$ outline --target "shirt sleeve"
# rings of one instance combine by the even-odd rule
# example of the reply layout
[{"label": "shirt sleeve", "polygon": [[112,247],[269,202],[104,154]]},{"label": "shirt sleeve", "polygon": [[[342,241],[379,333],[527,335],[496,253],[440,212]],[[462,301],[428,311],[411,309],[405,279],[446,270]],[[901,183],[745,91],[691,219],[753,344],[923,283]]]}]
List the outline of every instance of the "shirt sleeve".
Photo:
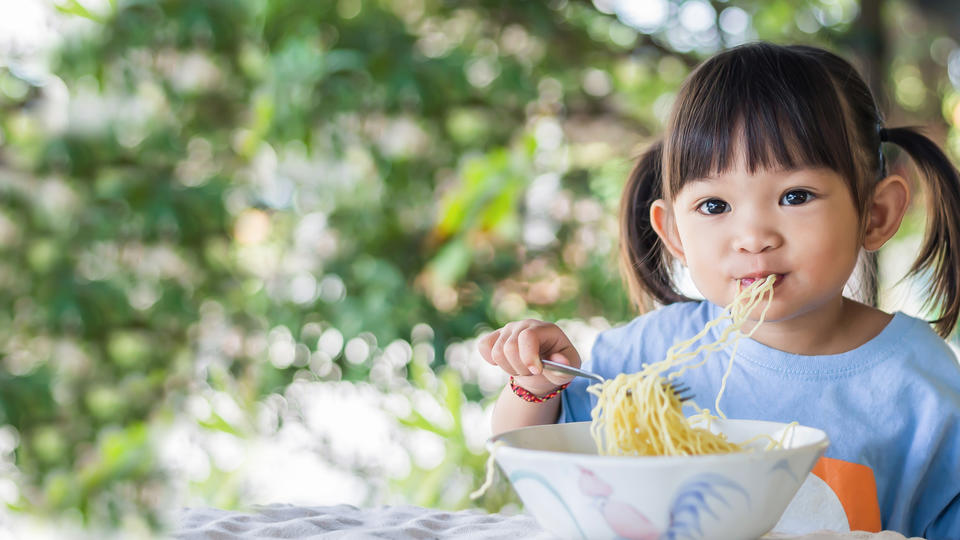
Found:
[{"label": "shirt sleeve", "polygon": [[[919,463],[920,475],[916,493],[908,503],[912,508],[914,518],[910,533],[931,540],[960,540],[960,371],[951,363],[950,368],[932,372],[938,376],[935,382],[924,388],[930,397],[924,400],[922,396],[914,396],[909,405],[915,411],[924,411],[910,445],[917,447],[910,455],[904,469],[911,470],[911,461]],[[952,354],[949,361],[956,361]]]},{"label": "shirt sleeve", "polygon": [[[631,357],[625,344],[630,343],[632,337],[641,333],[645,317],[639,317],[626,325],[600,332],[590,348],[590,354],[583,359],[583,369],[599,374],[606,378],[612,377],[623,370],[623,359]],[[587,388],[595,381],[582,377],[576,377],[562,394],[561,409],[558,423],[585,421],[591,420],[591,413],[597,402],[597,397],[587,392]]]},{"label": "shirt sleeve", "polygon": [[[671,343],[679,322],[692,326],[694,335],[706,321],[689,317],[690,313],[697,310],[701,302],[684,302],[665,307],[634,318],[630,323],[600,332],[590,349],[590,355],[584,358],[583,368],[610,379],[620,373],[632,373],[640,370],[644,361],[659,361]],[[577,376],[562,394],[561,411],[557,422],[591,421],[591,412],[597,402],[597,397],[586,390],[594,381]]]},{"label": "shirt sleeve", "polygon": [[577,377],[571,383],[561,394],[561,409],[557,423],[565,423],[591,420],[590,412],[592,409],[591,396],[586,390],[587,385],[587,380],[581,377]]},{"label": "shirt sleeve", "polygon": [[958,493],[941,513],[937,517],[926,530],[924,533],[924,537],[929,540],[947,540],[960,538],[960,493]]},{"label": "shirt sleeve", "polygon": [[[927,516],[928,523],[923,530],[923,536],[929,540],[953,540],[960,539],[960,419],[954,412],[945,423],[943,434],[939,437],[940,445],[931,451],[935,457],[925,475],[924,493],[918,501],[918,515],[923,515],[922,508],[925,506],[933,512],[932,518]],[[953,400],[947,400],[955,408],[958,404],[955,395]]]},{"label": "shirt sleeve", "polygon": [[[586,390],[593,381],[583,377],[575,377],[567,388],[561,394],[562,399],[560,415],[558,419],[558,423],[585,421],[591,420],[591,412],[597,400],[595,396]],[[601,368],[605,364],[605,360],[611,353],[613,337],[621,330],[616,329],[602,332],[598,335],[590,349],[590,354],[583,361],[582,368],[606,376]]]}]

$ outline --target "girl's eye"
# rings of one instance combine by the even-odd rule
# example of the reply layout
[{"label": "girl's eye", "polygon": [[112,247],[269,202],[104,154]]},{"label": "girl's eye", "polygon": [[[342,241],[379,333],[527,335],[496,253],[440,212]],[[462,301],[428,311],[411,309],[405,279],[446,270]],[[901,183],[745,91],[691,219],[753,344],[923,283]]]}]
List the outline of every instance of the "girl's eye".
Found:
[{"label": "girl's eye", "polygon": [[808,191],[804,190],[791,190],[782,196],[780,203],[783,205],[797,205],[805,203],[812,199],[814,195]]},{"label": "girl's eye", "polygon": [[700,204],[698,211],[703,214],[714,215],[723,213],[729,211],[729,205],[724,201],[717,199],[710,199]]}]

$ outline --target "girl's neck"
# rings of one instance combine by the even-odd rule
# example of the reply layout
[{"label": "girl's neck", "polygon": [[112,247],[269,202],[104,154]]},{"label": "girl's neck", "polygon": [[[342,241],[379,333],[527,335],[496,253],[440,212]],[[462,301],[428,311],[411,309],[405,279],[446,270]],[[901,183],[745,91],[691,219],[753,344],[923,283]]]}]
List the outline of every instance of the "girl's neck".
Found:
[{"label": "girl's neck", "polygon": [[[879,334],[890,321],[893,316],[880,310],[841,296],[834,301],[806,313],[781,321],[767,321],[752,335],[753,339],[772,348],[790,353],[804,355],[821,355],[838,354],[850,351],[862,345]],[[751,325],[747,324],[743,331],[749,331]]]}]

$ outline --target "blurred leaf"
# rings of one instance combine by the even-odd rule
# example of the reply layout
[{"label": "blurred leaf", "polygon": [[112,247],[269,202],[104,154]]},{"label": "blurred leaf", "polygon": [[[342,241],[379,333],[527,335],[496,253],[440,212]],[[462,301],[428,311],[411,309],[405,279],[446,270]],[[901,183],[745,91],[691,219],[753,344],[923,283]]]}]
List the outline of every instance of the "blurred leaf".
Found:
[{"label": "blurred leaf", "polygon": [[[98,23],[105,23],[106,19],[91,12],[77,0],[59,0],[54,6],[56,10],[64,14],[82,17]],[[115,8],[115,4],[116,0],[110,0],[111,6]]]}]

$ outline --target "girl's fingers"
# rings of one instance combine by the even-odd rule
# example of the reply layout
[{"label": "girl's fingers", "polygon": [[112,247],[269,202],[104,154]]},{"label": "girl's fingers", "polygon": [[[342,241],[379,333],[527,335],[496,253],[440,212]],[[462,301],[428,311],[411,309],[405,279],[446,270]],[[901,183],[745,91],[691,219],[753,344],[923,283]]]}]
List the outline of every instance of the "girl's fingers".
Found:
[{"label": "girl's fingers", "polygon": [[[569,382],[574,378],[574,376],[548,370],[543,370],[543,376],[553,383],[559,385]],[[561,364],[571,365],[571,361],[562,354],[560,353],[553,353],[548,358],[548,359]]]},{"label": "girl's fingers", "polygon": [[518,377],[539,376],[535,379],[542,381],[542,377],[557,384],[568,382],[569,376],[553,372],[545,373],[540,358],[548,358],[572,365],[579,365],[579,357],[561,330],[557,326],[532,320],[525,320],[507,324],[502,328],[483,336],[478,342],[478,348],[485,361],[500,368],[508,374]]},{"label": "girl's fingers", "polygon": [[504,342],[503,347],[504,355],[512,368],[514,375],[527,375],[532,374],[524,364],[520,357],[517,341],[519,333],[523,331],[523,328],[519,328],[515,326],[511,330],[510,334]]},{"label": "girl's fingers", "polygon": [[497,362],[492,357],[492,350],[493,346],[500,334],[500,330],[496,330],[482,337],[478,340],[477,347],[479,352],[484,360],[491,365],[497,366]]},{"label": "girl's fingers", "polygon": [[521,331],[517,337],[518,355],[528,371],[532,374],[540,374],[542,371],[542,365],[540,361],[540,345],[541,341],[538,336],[535,328],[528,328]]},{"label": "girl's fingers", "polygon": [[491,354],[492,358],[501,369],[511,375],[516,375],[516,373],[505,354],[504,347],[507,339],[510,333],[508,325],[501,329],[497,338],[491,350]]}]

